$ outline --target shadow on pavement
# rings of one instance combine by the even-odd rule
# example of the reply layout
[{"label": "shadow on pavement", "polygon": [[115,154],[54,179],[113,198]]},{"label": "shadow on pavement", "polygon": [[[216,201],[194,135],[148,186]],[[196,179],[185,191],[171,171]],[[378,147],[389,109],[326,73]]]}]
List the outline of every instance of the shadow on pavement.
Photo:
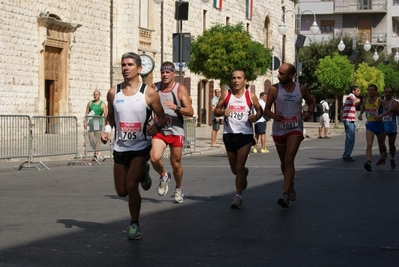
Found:
[{"label": "shadow on pavement", "polygon": [[[118,197],[113,193],[112,163],[97,168],[83,167],[55,168],[48,172],[36,172],[34,177],[26,177],[26,173],[18,172],[11,177],[2,179],[1,198],[2,213],[0,233],[1,239],[0,266],[390,266],[398,260],[399,234],[397,230],[398,214],[397,204],[398,172],[385,166],[367,174],[362,166],[363,152],[354,156],[356,163],[343,162],[339,157],[343,149],[326,149],[326,145],[321,143],[304,144],[298,154],[296,184],[298,197],[296,202],[290,202],[290,209],[281,209],[276,202],[281,193],[282,179],[278,158],[275,153],[263,154],[251,154],[247,162],[250,171],[248,188],[243,194],[243,209],[233,210],[229,208],[234,195],[234,181],[227,164],[227,158],[222,155],[191,157],[184,159],[186,197],[184,204],[171,204],[174,181],[165,197],[159,197],[156,192],[156,181],[150,190],[142,193],[142,214],[140,220],[143,232],[143,239],[139,241],[126,241],[128,218],[127,199]],[[21,232],[29,235],[26,242]],[[16,235],[15,242],[9,239]],[[152,178],[156,174],[151,170]],[[38,176],[44,174],[49,177]]]}]

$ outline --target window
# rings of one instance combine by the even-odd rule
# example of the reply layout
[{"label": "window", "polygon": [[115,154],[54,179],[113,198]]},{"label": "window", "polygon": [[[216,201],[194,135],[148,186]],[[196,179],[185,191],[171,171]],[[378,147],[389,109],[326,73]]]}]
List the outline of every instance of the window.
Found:
[{"label": "window", "polygon": [[367,9],[372,9],[372,0],[358,0],[358,9],[362,10]]},{"label": "window", "polygon": [[148,1],[150,0],[141,0],[140,5],[140,27],[142,28],[149,29],[149,24],[148,20],[149,16],[148,13],[149,9],[149,5]]},{"label": "window", "polygon": [[334,22],[333,20],[331,21],[321,21],[321,25],[320,29],[322,34],[333,34],[334,32]]}]

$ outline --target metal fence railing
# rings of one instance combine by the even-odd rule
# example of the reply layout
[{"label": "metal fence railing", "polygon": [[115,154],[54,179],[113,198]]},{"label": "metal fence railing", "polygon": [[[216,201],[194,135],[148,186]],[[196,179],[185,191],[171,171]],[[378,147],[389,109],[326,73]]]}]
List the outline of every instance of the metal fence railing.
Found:
[{"label": "metal fence railing", "polygon": [[[19,166],[19,170],[23,168],[35,168],[40,170],[36,163],[41,164],[44,168],[49,169],[42,161],[33,162],[33,158],[59,156],[73,154],[75,159],[67,165],[82,164],[93,165],[86,160],[95,161],[99,166],[99,151],[103,152],[101,157],[104,161],[108,158],[112,158],[113,146],[113,141],[103,144],[100,140],[103,129],[105,118],[100,116],[94,117],[85,117],[84,126],[84,155],[79,154],[79,129],[77,118],[72,116],[33,116],[32,118],[26,115],[0,115],[0,159],[23,158],[28,159]],[[188,154],[196,152],[196,117],[184,118],[184,136],[183,153]],[[169,157],[166,150],[163,157]],[[96,152],[98,157],[93,157]],[[87,155],[93,152],[93,156]],[[115,136],[111,133],[111,137]]]},{"label": "metal fence railing", "polygon": [[[25,167],[30,168],[35,168],[40,170],[33,161],[33,157],[44,157],[62,155],[74,154],[76,160],[78,157],[78,125],[76,117],[62,116],[34,116],[31,118],[26,115],[0,115],[0,159],[22,158],[26,157],[28,159],[19,166],[19,170]],[[49,169],[42,161],[38,161],[44,168]]]},{"label": "metal fence railing", "polygon": [[[104,162],[106,159],[113,158],[112,150],[113,152],[113,140],[109,141],[106,145],[101,142],[101,136],[103,132],[106,118],[105,116],[86,116],[84,119],[84,127],[85,125],[84,132],[84,158],[90,159],[100,165],[100,159],[102,158]],[[115,134],[111,133],[112,140]]]},{"label": "metal fence railing", "polygon": [[6,159],[27,157],[30,153],[31,150],[30,145],[31,145],[30,138],[30,129],[31,121],[29,116],[25,115],[0,115],[0,159]]},{"label": "metal fence railing", "polygon": [[196,117],[185,117],[184,120],[184,142],[183,149],[184,153],[191,153],[196,152]]}]

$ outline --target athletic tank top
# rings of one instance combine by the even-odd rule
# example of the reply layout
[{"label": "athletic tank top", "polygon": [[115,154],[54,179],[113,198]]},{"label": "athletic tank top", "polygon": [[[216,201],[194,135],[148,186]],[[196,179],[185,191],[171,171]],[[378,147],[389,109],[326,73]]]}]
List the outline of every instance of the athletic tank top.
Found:
[{"label": "athletic tank top", "polygon": [[93,111],[94,112],[93,116],[101,116],[103,114],[102,107],[103,102],[101,101],[97,104],[96,104],[92,101],[89,107],[89,111]]},{"label": "athletic tank top", "polygon": [[172,101],[176,105],[181,107],[181,102],[178,98],[178,88],[180,83],[176,82],[175,86],[171,92],[162,92],[160,89],[161,83],[157,83],[157,91],[160,97],[160,100],[164,110],[166,119],[166,126],[160,131],[164,135],[175,135],[184,136],[184,128],[183,117],[180,113],[176,113],[172,108],[165,107],[163,103],[167,100]]},{"label": "athletic tank top", "polygon": [[93,130],[97,131],[101,130],[102,126],[104,123],[104,118],[99,118],[101,117],[92,118],[95,116],[100,116],[103,114],[102,105],[103,102],[101,101],[97,104],[96,104],[92,101],[93,102],[90,103],[89,110],[88,116],[87,114],[89,126],[90,124],[93,129]]},{"label": "athletic tank top", "polygon": [[379,97],[377,97],[373,104],[369,102],[370,100],[368,97],[365,104],[365,111],[367,120],[371,122],[375,122],[376,121],[374,117],[379,115]]},{"label": "athletic tank top", "polygon": [[[382,116],[382,121],[384,122],[388,122],[395,121],[396,123],[396,113],[395,113],[391,111],[392,112],[390,112],[386,115],[383,117]],[[395,99],[391,99],[391,100],[388,105],[388,108],[392,108],[392,104],[394,100]],[[382,113],[383,113],[387,110],[384,108],[382,108]]]},{"label": "athletic tank top", "polygon": [[253,129],[252,124],[249,120],[248,117],[252,109],[252,101],[250,97],[249,91],[246,89],[240,98],[236,98],[232,93],[232,92],[229,88],[225,98],[225,107],[230,109],[230,113],[229,117],[225,117],[224,122],[224,133],[232,133],[239,134],[237,133],[248,134],[253,134]]},{"label": "athletic tank top", "polygon": [[119,152],[132,151],[137,151],[142,150],[151,145],[151,136],[146,134],[146,130],[149,118],[151,115],[151,111],[146,102],[145,97],[145,91],[147,87],[145,84],[142,84],[139,91],[135,95],[127,96],[123,94],[122,83],[117,86],[117,91],[115,95],[113,103],[115,124],[115,135],[114,150]]},{"label": "athletic tank top", "polygon": [[295,83],[295,87],[292,93],[288,93],[279,82],[278,87],[277,98],[274,104],[274,109],[275,113],[282,113],[283,117],[282,121],[278,121],[274,120],[273,125],[272,131],[274,136],[280,136],[288,133],[294,131],[298,131],[303,132],[302,107],[302,97],[300,89],[299,83]]}]

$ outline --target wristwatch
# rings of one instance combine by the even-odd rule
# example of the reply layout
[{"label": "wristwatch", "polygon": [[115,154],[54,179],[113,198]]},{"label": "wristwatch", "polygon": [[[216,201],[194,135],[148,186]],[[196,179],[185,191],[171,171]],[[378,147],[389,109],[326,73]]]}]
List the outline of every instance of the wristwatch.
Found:
[{"label": "wristwatch", "polygon": [[180,112],[181,108],[182,107],[178,106],[177,107],[175,111],[176,113],[179,112]]}]

